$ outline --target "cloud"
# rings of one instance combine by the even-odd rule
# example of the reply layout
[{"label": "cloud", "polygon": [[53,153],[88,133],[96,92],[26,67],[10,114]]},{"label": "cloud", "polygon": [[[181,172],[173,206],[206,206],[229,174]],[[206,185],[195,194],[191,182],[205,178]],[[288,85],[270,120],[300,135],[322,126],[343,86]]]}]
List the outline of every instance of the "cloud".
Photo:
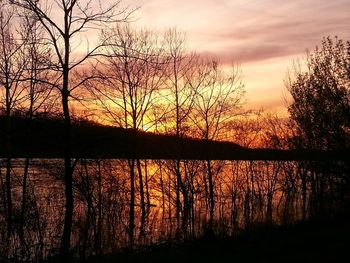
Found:
[{"label": "cloud", "polygon": [[186,32],[188,37],[189,47],[203,54],[220,59],[223,63],[237,62],[241,65],[247,90],[248,105],[263,106],[267,109],[272,110],[283,106],[282,94],[284,88],[283,79],[288,68],[294,59],[303,55],[307,49],[312,50],[320,43],[323,37],[337,35],[345,40],[350,38],[350,5],[349,0],[295,0],[289,1],[279,0],[146,0],[136,0],[141,7],[139,13],[134,16],[139,16],[138,25],[160,29],[175,27]]},{"label": "cloud", "polygon": [[295,0],[291,1],[273,0],[220,0],[216,1],[202,0],[147,0],[141,1],[140,23],[159,28],[174,26],[187,32],[191,46],[201,52],[215,54],[225,60],[235,60],[243,63],[263,60],[302,53],[307,49],[313,49],[321,40],[323,36],[332,35],[338,35],[346,38],[350,32],[350,5],[348,0]]},{"label": "cloud", "polygon": [[269,59],[289,55],[298,53],[295,50],[295,49],[279,45],[257,44],[259,45],[252,44],[247,46],[239,48],[235,47],[232,49],[227,48],[227,49],[217,52],[217,56],[220,58],[223,63],[230,63],[231,61],[240,63],[244,63],[256,61]]}]

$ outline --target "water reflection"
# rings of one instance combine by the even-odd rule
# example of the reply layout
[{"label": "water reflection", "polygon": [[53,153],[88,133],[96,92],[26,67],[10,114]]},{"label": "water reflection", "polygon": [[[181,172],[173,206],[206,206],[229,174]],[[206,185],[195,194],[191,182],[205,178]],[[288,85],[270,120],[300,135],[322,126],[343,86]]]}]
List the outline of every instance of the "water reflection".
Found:
[{"label": "water reflection", "polygon": [[[185,160],[78,160],[75,167],[74,178],[74,219],[72,237],[72,252],[78,257],[83,258],[88,256],[114,252],[123,247],[138,247],[156,243],[169,242],[177,242],[187,239],[194,239],[203,235],[215,235],[230,236],[263,224],[289,224],[334,207],[344,198],[341,186],[344,185],[343,163],[329,163],[320,165],[314,162],[270,161],[207,161]],[[1,255],[23,260],[41,260],[58,253],[63,225],[65,200],[64,196],[63,161],[56,159],[37,159],[29,160],[27,170],[24,159],[12,159],[11,164],[13,231],[9,239],[6,233],[7,204],[6,193],[6,160],[1,160],[0,175],[0,221]]]}]

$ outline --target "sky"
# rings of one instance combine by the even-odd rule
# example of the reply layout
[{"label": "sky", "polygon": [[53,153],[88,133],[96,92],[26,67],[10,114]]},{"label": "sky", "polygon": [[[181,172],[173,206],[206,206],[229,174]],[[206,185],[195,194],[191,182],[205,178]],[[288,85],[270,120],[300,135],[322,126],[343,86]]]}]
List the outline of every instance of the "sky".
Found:
[{"label": "sky", "polygon": [[292,67],[293,60],[300,58],[305,54],[306,50],[312,50],[321,42],[323,37],[336,35],[343,39],[350,39],[350,0],[214,0],[124,0],[122,4],[140,8],[133,15],[134,25],[156,30],[162,30],[173,27],[186,33],[189,47],[200,53],[216,57],[223,63],[229,64],[233,62],[240,65],[242,72],[242,79],[245,84],[247,92],[247,108],[262,108],[270,112],[279,112],[285,109],[284,97],[286,93],[284,82],[288,68]]}]

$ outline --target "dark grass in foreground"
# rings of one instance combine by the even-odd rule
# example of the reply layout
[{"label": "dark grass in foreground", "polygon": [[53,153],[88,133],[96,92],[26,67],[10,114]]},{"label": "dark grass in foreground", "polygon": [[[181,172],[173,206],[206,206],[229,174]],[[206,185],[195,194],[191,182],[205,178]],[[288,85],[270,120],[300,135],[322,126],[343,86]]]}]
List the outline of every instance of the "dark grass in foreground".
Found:
[{"label": "dark grass in foreground", "polygon": [[253,231],[253,233],[243,235],[233,238],[220,238],[209,240],[199,240],[192,243],[177,245],[173,247],[167,246],[157,246],[149,248],[145,251],[123,253],[107,256],[100,258],[92,258],[86,261],[87,263],[110,262],[177,262],[350,262],[350,218],[341,218],[336,220],[318,221],[312,221],[287,227],[268,227],[264,226]]}]

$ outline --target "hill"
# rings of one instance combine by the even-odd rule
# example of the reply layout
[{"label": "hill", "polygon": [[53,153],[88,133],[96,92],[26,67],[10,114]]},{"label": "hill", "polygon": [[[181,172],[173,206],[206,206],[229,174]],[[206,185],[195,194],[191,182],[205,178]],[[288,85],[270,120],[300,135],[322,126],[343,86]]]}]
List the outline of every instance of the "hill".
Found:
[{"label": "hill", "polygon": [[[102,125],[86,121],[75,121],[72,128],[72,157],[111,159],[115,158],[168,159],[227,160],[327,160],[331,159],[344,160],[350,160],[350,155],[346,152],[293,151],[270,149],[248,149],[231,142],[210,141],[187,138],[181,138],[170,135],[163,135]],[[62,158],[64,147],[64,124],[59,118],[40,118],[29,120],[19,116],[11,117],[11,124],[10,143],[8,144],[5,127],[6,123],[4,115],[0,117],[0,141],[0,157],[6,157],[10,153],[11,157],[16,158],[28,157],[33,158]]]},{"label": "hill", "polygon": [[[95,158],[125,158],[174,159],[178,158],[187,159],[205,159],[210,157],[221,156],[223,152],[239,151],[245,149],[237,144],[225,142],[218,142],[198,140],[186,138],[180,138],[169,135],[162,135],[145,132],[102,125],[86,121],[78,121],[73,123],[72,132],[72,154],[74,157]],[[10,151],[12,157],[53,158],[59,158],[63,156],[64,144],[64,126],[62,121],[56,118],[41,118],[30,120],[20,117],[11,117],[11,124]],[[6,138],[5,133],[5,117],[0,116],[0,134],[1,138]],[[0,140],[0,156],[7,156],[6,146],[7,140]]]}]

